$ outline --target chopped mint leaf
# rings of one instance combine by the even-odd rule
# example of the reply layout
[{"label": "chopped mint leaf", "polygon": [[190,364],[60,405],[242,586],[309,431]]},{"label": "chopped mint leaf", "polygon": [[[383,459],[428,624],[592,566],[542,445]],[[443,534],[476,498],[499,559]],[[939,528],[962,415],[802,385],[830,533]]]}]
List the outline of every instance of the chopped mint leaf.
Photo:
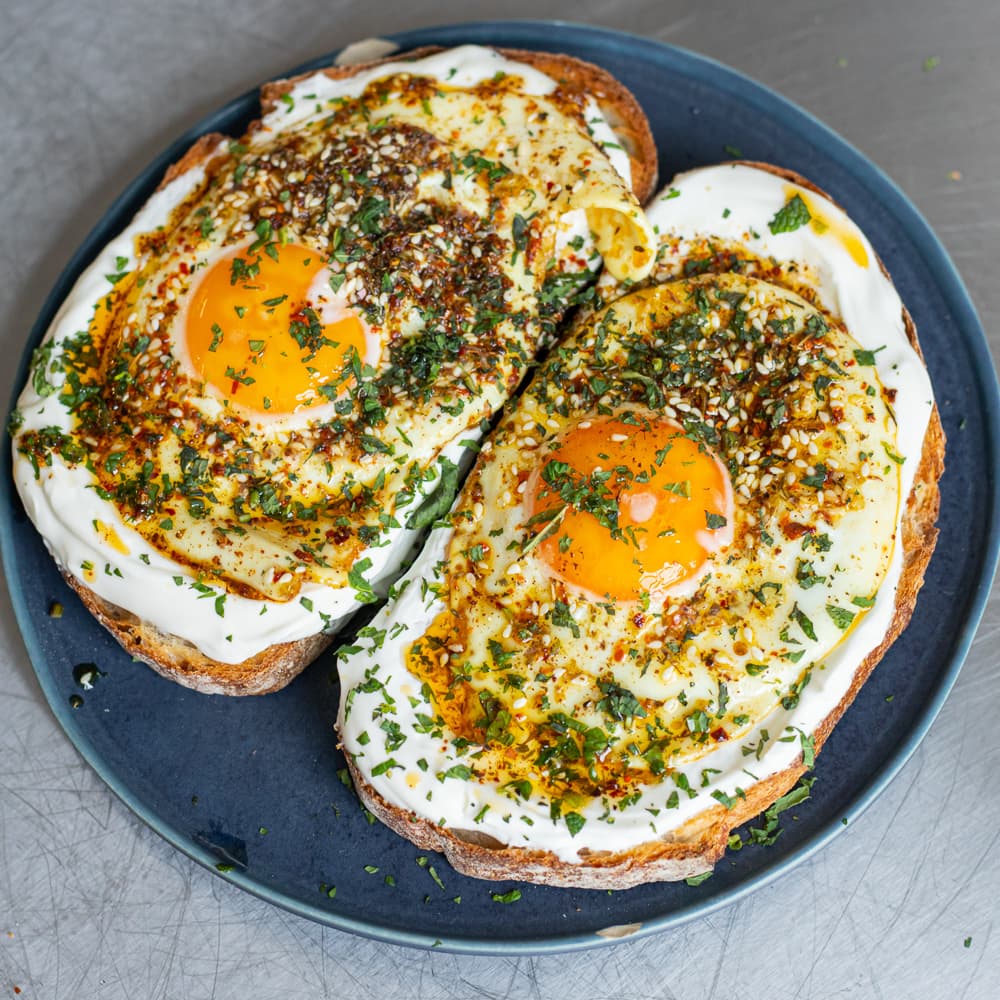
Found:
[{"label": "chopped mint leaf", "polygon": [[770,230],[773,235],[795,231],[810,222],[812,217],[806,204],[800,195],[796,194],[778,211],[768,224]]}]

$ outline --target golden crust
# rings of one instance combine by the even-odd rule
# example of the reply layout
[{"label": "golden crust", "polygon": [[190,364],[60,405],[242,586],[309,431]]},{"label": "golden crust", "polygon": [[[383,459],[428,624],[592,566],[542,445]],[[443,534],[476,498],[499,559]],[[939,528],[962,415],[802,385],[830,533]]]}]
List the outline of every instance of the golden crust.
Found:
[{"label": "golden crust", "polygon": [[178,177],[200,166],[208,167],[211,162],[221,155],[220,144],[228,141],[226,137],[218,133],[209,133],[198,138],[177,162],[169,166],[156,190],[161,190]]},{"label": "golden crust", "polygon": [[[514,880],[576,888],[624,889],[651,882],[675,881],[709,871],[724,854],[730,832],[769,807],[808,771],[800,759],[798,763],[745,789],[746,796],[729,809],[721,805],[708,808],[668,836],[619,853],[584,856],[579,864],[565,862],[549,852],[489,844],[472,832],[440,828],[386,802],[365,780],[347,755],[357,792],[368,809],[388,826],[423,849],[442,851],[451,865],[464,874],[489,880]],[[902,523],[903,569],[896,593],[894,616],[882,643],[858,665],[849,690],[814,732],[814,749],[817,754],[882,657],[909,622],[937,537],[936,523],[940,501],[938,482],[944,467],[945,439],[937,407],[933,406],[914,483],[907,501]],[[821,189],[794,172],[762,163],[743,163],[769,171],[828,198]],[[909,341],[922,359],[913,319],[904,307],[902,316]],[[878,266],[889,277],[882,260]]]}]

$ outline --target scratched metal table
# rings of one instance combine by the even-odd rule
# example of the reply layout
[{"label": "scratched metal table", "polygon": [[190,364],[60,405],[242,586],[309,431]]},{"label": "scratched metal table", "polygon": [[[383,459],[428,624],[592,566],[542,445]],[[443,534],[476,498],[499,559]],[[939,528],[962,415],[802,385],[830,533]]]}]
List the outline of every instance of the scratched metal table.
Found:
[{"label": "scratched metal table", "polygon": [[[1000,692],[995,665],[1000,606],[995,593],[954,691],[923,744],[886,792],[860,819],[811,860],[737,904],[658,936],[569,957],[481,958],[425,953],[374,943],[307,922],[246,895],[188,860],[135,819],[103,785],[59,731],[33,676],[5,594],[0,600],[0,996],[77,1000],[90,997],[166,998],[449,997],[783,997],[996,998],[1000,988],[1000,868],[996,851],[1000,821]],[[970,287],[996,358],[1000,348],[1000,187],[994,167],[1000,152],[1000,8],[991,0],[884,2],[871,14],[865,1],[774,0],[770,3],[580,0],[574,4],[511,0],[502,4],[231,0],[6,0],[0,24],[0,256],[0,328],[6,361],[0,397],[8,399],[15,361],[32,320],[65,260],[125,183],[158,151],[201,116],[263,79],[356,38],[392,30],[485,17],[568,17],[648,35],[710,55],[789,96],[844,135],[897,181],[935,227]]]}]

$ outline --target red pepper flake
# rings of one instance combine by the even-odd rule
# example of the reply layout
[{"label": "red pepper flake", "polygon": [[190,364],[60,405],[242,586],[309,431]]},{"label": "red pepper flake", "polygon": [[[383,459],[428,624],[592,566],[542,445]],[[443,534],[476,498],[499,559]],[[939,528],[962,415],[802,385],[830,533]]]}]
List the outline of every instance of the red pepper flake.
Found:
[{"label": "red pepper flake", "polygon": [[782,524],[782,528],[787,538],[791,540],[795,540],[808,533],[813,533],[814,529],[810,526],[786,519]]}]

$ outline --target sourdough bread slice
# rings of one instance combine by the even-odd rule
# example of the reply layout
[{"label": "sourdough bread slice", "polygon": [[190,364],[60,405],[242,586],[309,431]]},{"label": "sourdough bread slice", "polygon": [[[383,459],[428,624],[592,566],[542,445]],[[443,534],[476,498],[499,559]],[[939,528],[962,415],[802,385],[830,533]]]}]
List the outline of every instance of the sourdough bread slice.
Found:
[{"label": "sourdough bread slice", "polygon": [[[75,577],[65,574],[68,581],[92,613],[131,655],[146,663],[163,676],[203,693],[242,695],[270,693],[286,685],[329,645],[333,636],[321,632],[293,642],[277,643],[236,664],[225,663],[203,654],[190,642],[162,631],[104,599]],[[522,62],[550,75],[556,82],[561,105],[574,113],[586,125],[582,112],[588,97],[596,100],[629,154],[634,192],[640,204],[649,196],[657,179],[656,149],[645,116],[632,94],[605,71],[570,57],[557,54],[501,50],[502,56]],[[225,158],[229,137],[210,133],[198,139],[182,157],[167,170],[159,189],[198,167],[209,171]],[[331,78],[346,78],[378,65],[416,59],[441,49],[425,48],[376,62],[326,69]],[[297,81],[291,79],[265,84],[261,92],[262,113],[267,114]],[[254,122],[249,131],[259,128],[260,122]]]},{"label": "sourdough bread slice", "polygon": [[[621,852],[600,853],[581,851],[579,863],[565,861],[551,852],[524,847],[511,847],[476,831],[471,815],[467,828],[443,827],[386,800],[371,784],[368,777],[348,752],[347,757],[357,793],[366,807],[384,823],[422,849],[442,852],[452,866],[465,875],[492,880],[512,879],[555,886],[602,889],[624,889],[651,882],[680,880],[709,871],[724,854],[731,831],[761,813],[792,788],[809,769],[800,755],[796,763],[744,788],[746,798],[737,798],[729,805],[712,805],[667,835]],[[878,663],[910,621],[937,536],[936,522],[940,503],[939,480],[944,468],[945,439],[936,405],[931,410],[912,487],[905,501],[901,530],[902,564],[890,625],[880,643],[855,667],[848,691],[813,731],[813,748],[818,753]],[[795,172],[767,164],[746,162],[746,166],[762,169],[831,200],[821,189]],[[906,337],[922,361],[914,320],[903,306],[901,317]],[[890,277],[881,259],[878,264],[886,279]],[[605,303],[614,299],[614,294],[604,296]]]}]

